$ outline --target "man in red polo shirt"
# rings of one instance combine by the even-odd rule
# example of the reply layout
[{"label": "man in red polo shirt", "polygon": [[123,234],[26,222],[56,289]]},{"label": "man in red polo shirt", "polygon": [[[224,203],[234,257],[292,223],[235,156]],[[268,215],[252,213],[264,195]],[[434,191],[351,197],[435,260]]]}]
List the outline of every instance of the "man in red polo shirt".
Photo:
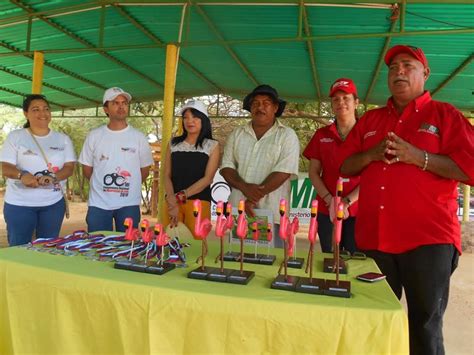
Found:
[{"label": "man in red polo shirt", "polygon": [[427,60],[421,48],[403,45],[391,47],[384,58],[388,68],[388,86],[392,96],[384,107],[369,111],[358,122],[341,148],[341,173],[346,176],[360,175],[359,211],[356,226],[356,241],[358,248],[374,258],[396,295],[400,298],[404,288],[407,301],[410,333],[410,353],[415,354],[444,354],[442,330],[442,318],[448,302],[450,276],[456,267],[461,248],[460,237],[460,227],[457,217],[457,181],[474,185],[474,129],[465,117],[451,105],[432,100],[429,92],[424,90],[424,85],[430,74]]}]

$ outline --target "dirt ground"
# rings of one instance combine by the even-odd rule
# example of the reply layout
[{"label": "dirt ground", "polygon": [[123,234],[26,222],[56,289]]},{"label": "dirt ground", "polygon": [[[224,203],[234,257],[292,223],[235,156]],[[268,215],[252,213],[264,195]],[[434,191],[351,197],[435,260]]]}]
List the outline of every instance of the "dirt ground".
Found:
[{"label": "dirt ground", "polygon": [[[459,266],[452,277],[451,282],[450,298],[447,310],[444,319],[444,333],[446,354],[474,354],[474,296],[474,254],[465,253],[460,257]],[[71,218],[64,221],[61,231],[61,235],[65,235],[77,230],[85,228],[85,216],[87,209],[86,203],[81,203],[75,202],[70,204]],[[0,212],[2,216],[0,220],[0,247],[7,247],[5,220],[3,219],[3,195],[0,191]],[[306,240],[301,234],[298,242],[302,248]],[[406,306],[403,299],[402,303]]]}]

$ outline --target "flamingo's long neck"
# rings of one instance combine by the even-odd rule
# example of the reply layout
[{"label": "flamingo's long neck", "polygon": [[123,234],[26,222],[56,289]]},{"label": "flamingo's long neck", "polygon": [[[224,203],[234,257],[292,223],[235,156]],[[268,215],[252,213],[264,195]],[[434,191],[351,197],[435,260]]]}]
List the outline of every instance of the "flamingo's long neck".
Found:
[{"label": "flamingo's long neck", "polygon": [[281,214],[280,219],[280,235],[284,237],[284,239],[287,235],[288,225],[288,219],[286,215],[286,211],[285,213]]},{"label": "flamingo's long neck", "polygon": [[126,233],[129,237],[130,240],[133,240],[133,223],[130,223],[127,229]]},{"label": "flamingo's long neck", "polygon": [[216,235],[220,237],[222,237],[225,231],[225,221],[222,219],[224,218],[223,214],[219,214],[217,217],[216,226]]},{"label": "flamingo's long neck", "polygon": [[316,221],[316,217],[312,217],[310,220],[310,224],[309,231],[310,241],[313,242],[314,242],[316,233],[316,228],[317,223]]},{"label": "flamingo's long neck", "polygon": [[197,214],[195,220],[195,232],[196,236],[201,236],[201,230],[202,226],[201,222],[201,206],[202,205],[198,204],[194,206],[196,206],[196,210]]}]

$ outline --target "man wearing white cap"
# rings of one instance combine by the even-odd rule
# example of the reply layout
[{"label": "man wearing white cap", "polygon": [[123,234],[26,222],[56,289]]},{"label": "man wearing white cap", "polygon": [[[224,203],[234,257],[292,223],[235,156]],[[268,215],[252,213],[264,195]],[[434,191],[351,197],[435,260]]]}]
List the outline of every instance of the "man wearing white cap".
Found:
[{"label": "man wearing white cap", "polygon": [[123,223],[126,217],[132,217],[136,228],[140,219],[141,185],[148,175],[150,167],[153,161],[150,147],[144,134],[128,125],[127,120],[131,95],[120,88],[114,87],[105,91],[103,99],[103,107],[106,114],[109,118],[109,123],[93,130],[89,133],[84,144],[79,160],[83,167],[83,174],[90,182],[88,209],[86,220],[89,232],[107,230],[113,230],[113,223],[115,220],[115,231],[125,231]]},{"label": "man wearing white cap", "polygon": [[342,173],[348,175],[360,175],[359,208],[356,225],[356,246],[375,260],[397,297],[401,297],[403,289],[407,300],[410,338],[410,354],[444,354],[442,320],[448,301],[450,277],[456,267],[461,248],[461,235],[457,214],[457,181],[474,185],[474,129],[461,113],[450,104],[433,100],[424,87],[430,73],[427,59],[421,48],[405,45],[396,45],[386,53],[385,62],[388,67],[388,86],[392,95],[385,106],[370,111],[361,118],[341,147]]}]

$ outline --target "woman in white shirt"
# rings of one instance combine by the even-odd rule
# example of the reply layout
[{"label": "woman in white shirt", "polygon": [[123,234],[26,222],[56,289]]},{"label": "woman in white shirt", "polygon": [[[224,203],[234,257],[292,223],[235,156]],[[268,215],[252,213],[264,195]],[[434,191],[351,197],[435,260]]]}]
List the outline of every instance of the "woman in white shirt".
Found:
[{"label": "woman in white shirt", "polygon": [[23,103],[23,110],[27,121],[23,129],[14,130],[7,136],[0,153],[0,159],[2,166],[3,176],[7,178],[7,186],[5,195],[4,216],[7,226],[8,241],[10,246],[26,244],[31,241],[34,231],[37,238],[53,238],[58,236],[60,231],[65,212],[65,203],[62,192],[67,178],[72,175],[75,162],[75,156],[72,143],[68,135],[50,130],[51,115],[49,103],[43,95],[34,94],[26,97]]}]

